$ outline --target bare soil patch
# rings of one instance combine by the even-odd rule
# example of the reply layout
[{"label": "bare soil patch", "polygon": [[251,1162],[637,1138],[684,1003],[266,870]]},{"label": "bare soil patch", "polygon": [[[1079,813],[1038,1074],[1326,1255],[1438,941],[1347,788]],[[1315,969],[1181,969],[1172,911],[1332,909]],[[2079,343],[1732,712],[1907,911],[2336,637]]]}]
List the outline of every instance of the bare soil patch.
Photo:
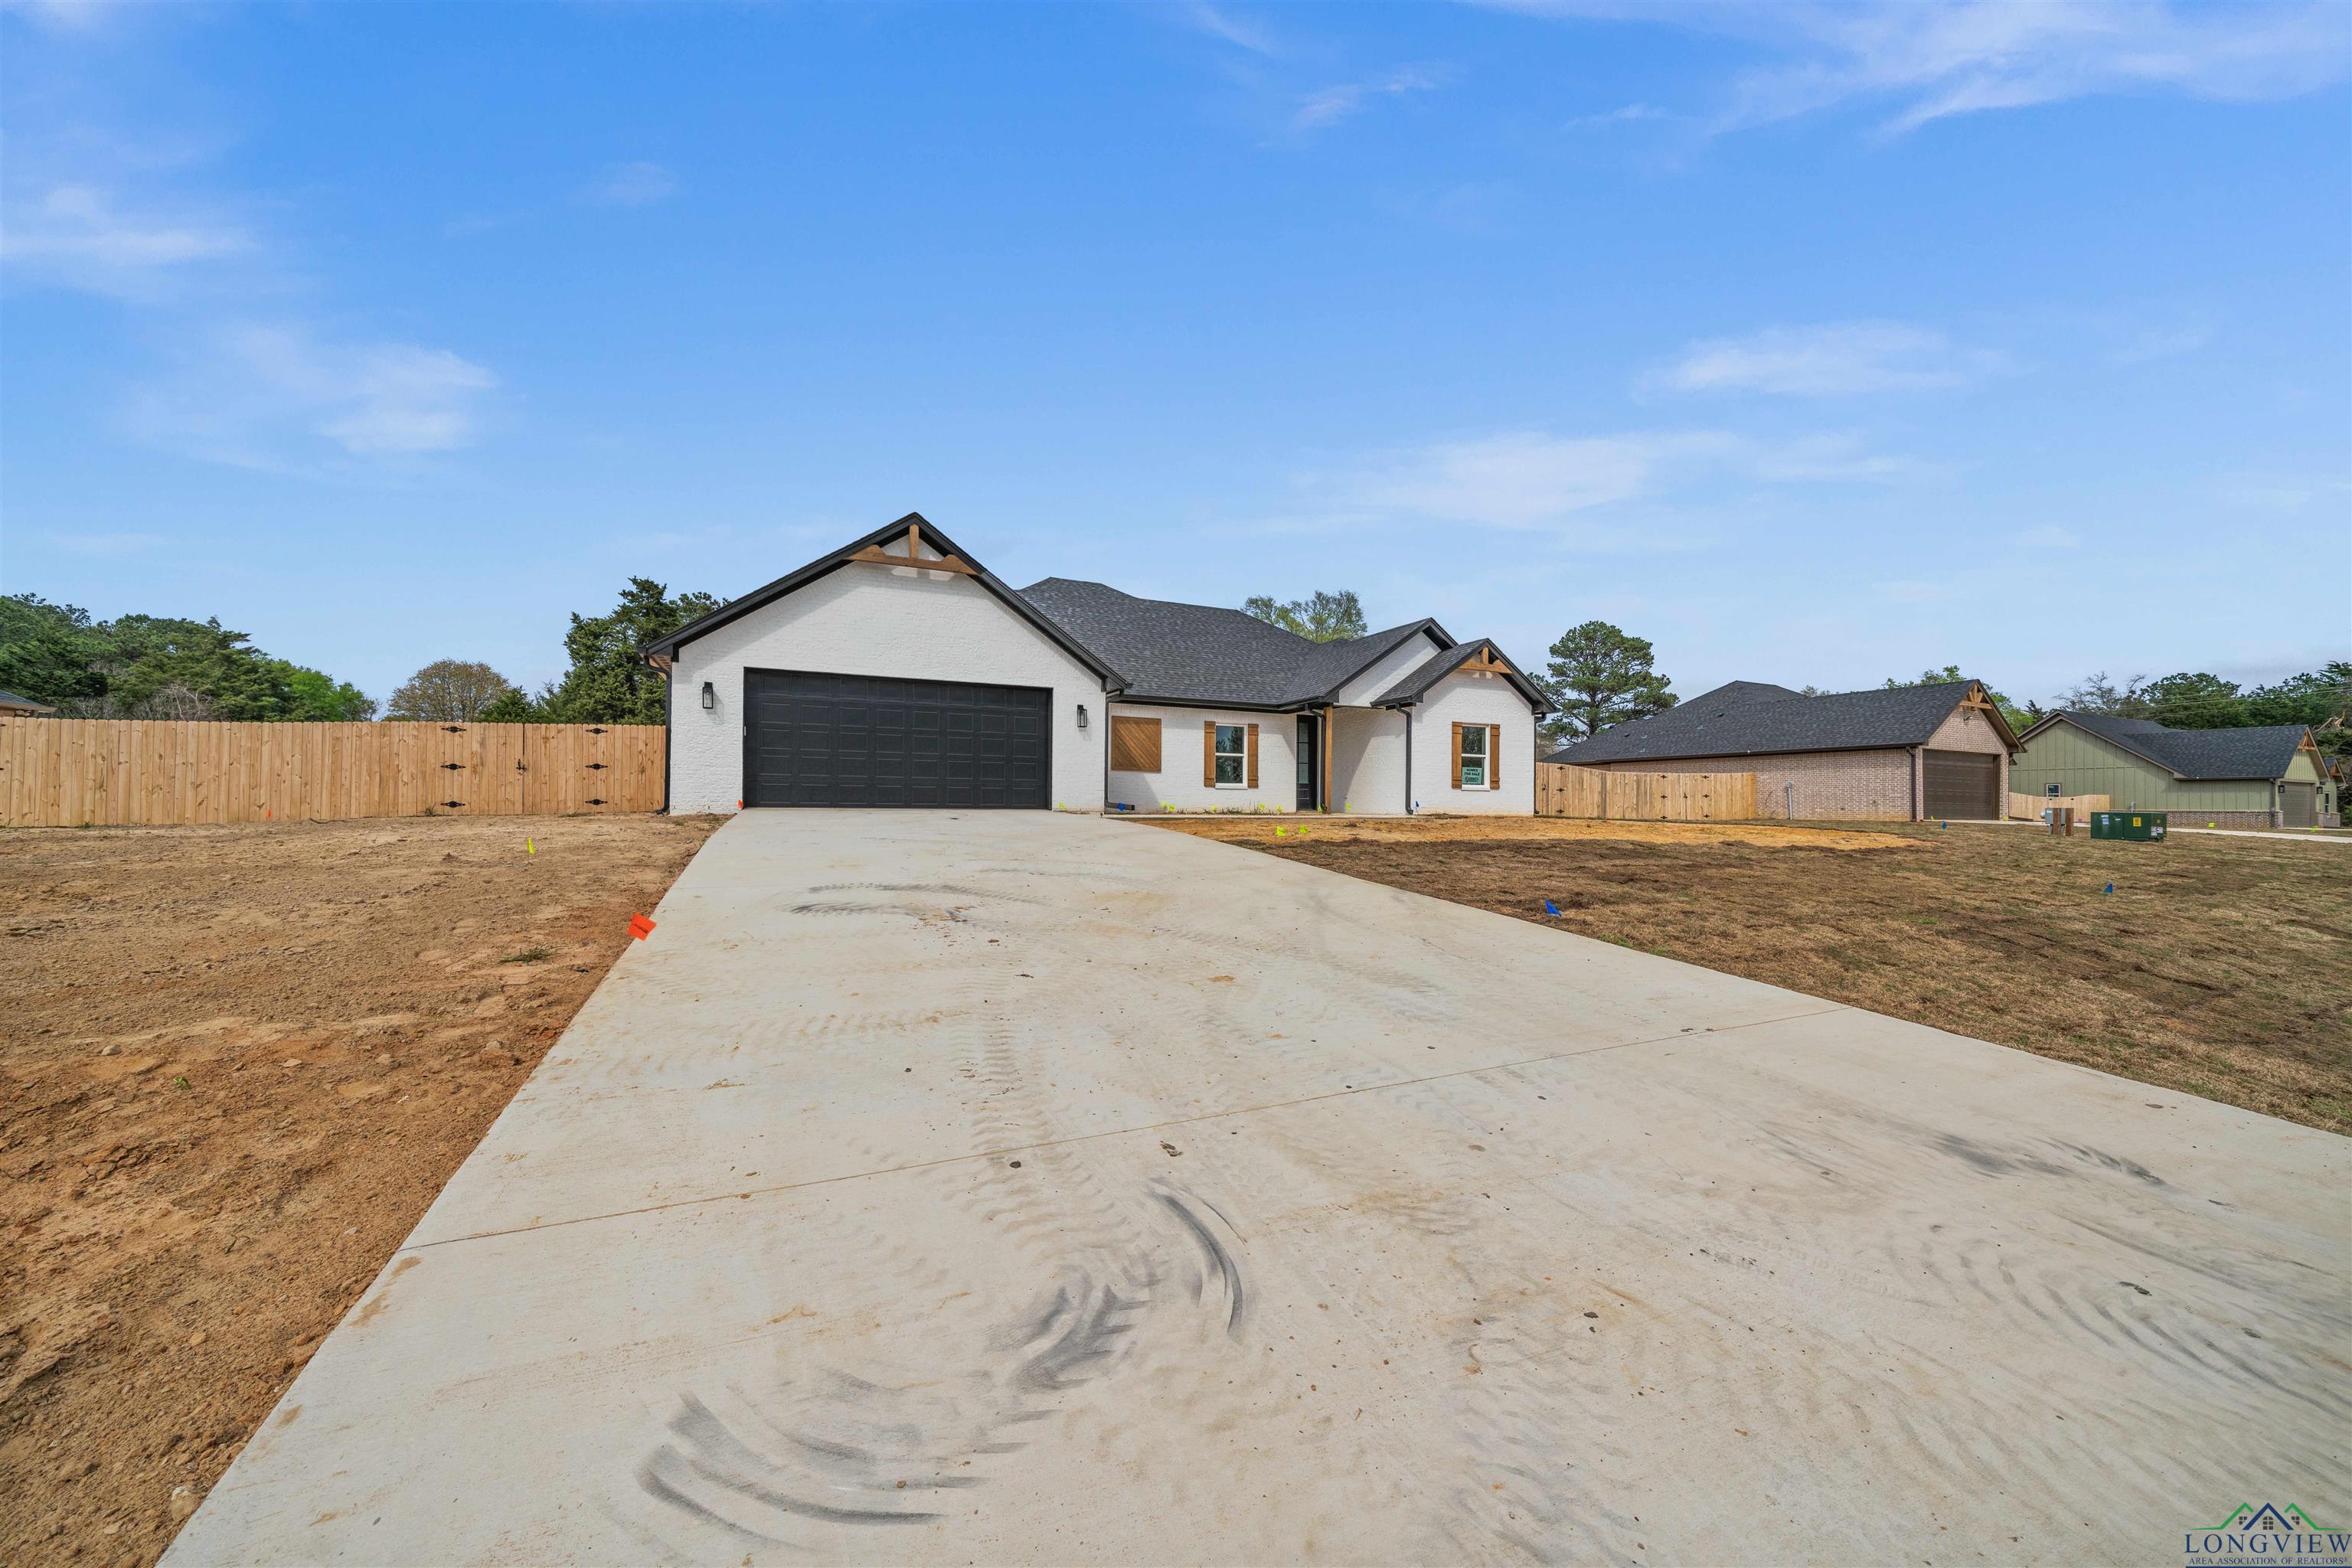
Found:
[{"label": "bare soil patch", "polygon": [[[1308,825],[1304,838],[1255,818],[1159,819],[1153,823],[1920,1022],[2339,1132],[2352,1133],[2352,856],[2336,847],[2254,837],[2179,835],[2156,846],[2053,837],[2028,828],[1888,825],[1861,830],[1494,818],[1474,834],[1452,818]],[[1840,841],[1861,838],[1901,853],[1839,853]]]},{"label": "bare soil patch", "polygon": [[215,827],[21,830],[0,833],[0,956],[7,978],[0,1058],[0,1561],[151,1563],[324,1336],[380,1268],[624,948],[629,914],[651,909],[719,818],[586,817],[415,818]]}]

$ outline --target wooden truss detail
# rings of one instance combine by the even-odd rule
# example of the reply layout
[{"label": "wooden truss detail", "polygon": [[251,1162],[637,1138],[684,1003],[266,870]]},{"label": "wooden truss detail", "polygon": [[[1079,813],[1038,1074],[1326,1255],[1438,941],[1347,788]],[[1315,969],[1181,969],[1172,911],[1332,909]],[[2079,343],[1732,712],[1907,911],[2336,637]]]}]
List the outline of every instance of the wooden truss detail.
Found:
[{"label": "wooden truss detail", "polygon": [[888,553],[879,543],[849,554],[848,561],[901,568],[911,566],[926,571],[936,571],[977,577],[978,570],[957,556],[946,554],[936,560],[920,557],[920,527],[910,523],[907,530],[903,553]]},{"label": "wooden truss detail", "polygon": [[1466,660],[1458,668],[1467,671],[1503,674],[1515,673],[1512,667],[1489,647],[1482,647],[1475,657]]}]

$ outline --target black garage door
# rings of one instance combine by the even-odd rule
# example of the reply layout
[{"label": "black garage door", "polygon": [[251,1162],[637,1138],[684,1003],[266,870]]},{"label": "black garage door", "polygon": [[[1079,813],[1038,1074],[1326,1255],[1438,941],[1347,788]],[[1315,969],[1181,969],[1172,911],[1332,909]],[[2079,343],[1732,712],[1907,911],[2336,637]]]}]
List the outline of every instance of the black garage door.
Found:
[{"label": "black garage door", "polygon": [[1046,807],[1050,693],[1046,689],[813,673],[746,670],[745,799],[746,806]]},{"label": "black garage door", "polygon": [[1924,752],[1925,816],[1929,819],[1998,820],[2003,814],[1998,797],[2000,759],[1997,754],[1928,750]]}]

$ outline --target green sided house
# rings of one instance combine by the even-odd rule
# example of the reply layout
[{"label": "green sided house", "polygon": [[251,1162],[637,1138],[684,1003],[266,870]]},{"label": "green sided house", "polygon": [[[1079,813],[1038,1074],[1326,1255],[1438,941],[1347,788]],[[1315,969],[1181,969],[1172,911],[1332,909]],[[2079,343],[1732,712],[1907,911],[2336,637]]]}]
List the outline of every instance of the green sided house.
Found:
[{"label": "green sided house", "polygon": [[2019,736],[2021,750],[2011,768],[2011,792],[2032,796],[2106,795],[2116,810],[2162,810],[2172,826],[2273,827],[2334,826],[2341,820],[2336,785],[2306,727],[2295,725],[2191,731],[2172,729],[2149,721],[2061,710],[2041,720]]}]

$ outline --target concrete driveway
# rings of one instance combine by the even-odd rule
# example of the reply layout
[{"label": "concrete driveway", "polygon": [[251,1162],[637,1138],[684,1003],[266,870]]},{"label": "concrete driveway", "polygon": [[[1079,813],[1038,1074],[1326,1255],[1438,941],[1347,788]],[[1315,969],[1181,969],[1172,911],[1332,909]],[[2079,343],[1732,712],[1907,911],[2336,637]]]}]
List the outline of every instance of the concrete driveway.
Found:
[{"label": "concrete driveway", "polygon": [[2178,1562],[2184,1532],[2265,1500],[2352,1525],[2351,1141],[1478,911],[1135,824],[1032,814],[772,813],[740,816],[705,847],[634,946],[180,1536],[170,1564],[286,1563]]}]

